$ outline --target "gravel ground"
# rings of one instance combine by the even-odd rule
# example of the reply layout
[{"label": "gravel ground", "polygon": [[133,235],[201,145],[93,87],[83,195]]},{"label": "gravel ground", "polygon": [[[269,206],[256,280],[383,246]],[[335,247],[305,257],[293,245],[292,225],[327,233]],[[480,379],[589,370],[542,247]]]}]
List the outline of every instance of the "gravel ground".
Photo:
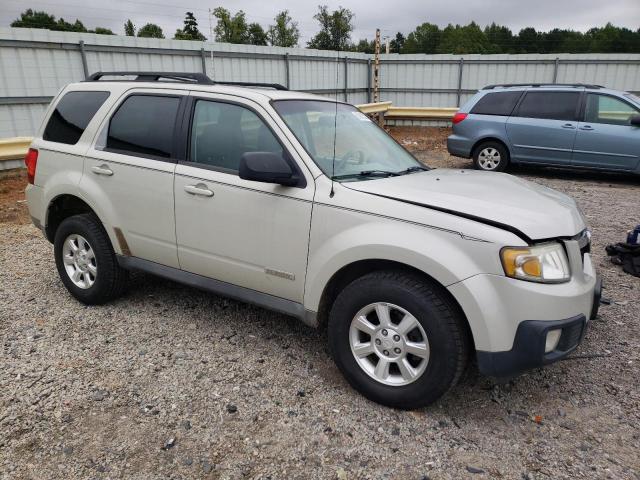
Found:
[{"label": "gravel ground", "polygon": [[[603,276],[612,305],[603,307],[573,358],[500,384],[470,368],[459,385],[435,406],[412,412],[396,411],[368,402],[349,387],[328,357],[325,334],[305,327],[291,318],[144,275],[135,276],[130,293],[110,305],[86,308],[71,298],[59,282],[52,258],[52,248],[28,221],[21,191],[25,182],[9,173],[0,178],[0,339],[2,343],[0,378],[0,479],[87,478],[261,478],[413,479],[462,478],[544,479],[551,478],[640,478],[640,394],[638,383],[640,368],[640,279],[627,275],[605,258],[604,245],[621,240],[626,229],[640,221],[640,181],[538,170],[512,173],[574,195],[586,213],[593,230],[595,264]],[[449,158],[442,144],[447,129],[392,129],[395,136],[431,166],[469,168],[469,161]]]}]

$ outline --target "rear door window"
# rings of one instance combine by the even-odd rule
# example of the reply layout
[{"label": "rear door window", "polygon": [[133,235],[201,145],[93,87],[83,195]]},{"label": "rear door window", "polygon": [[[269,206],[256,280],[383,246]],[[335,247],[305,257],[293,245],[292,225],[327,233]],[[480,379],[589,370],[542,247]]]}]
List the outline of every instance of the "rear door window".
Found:
[{"label": "rear door window", "polygon": [[580,97],[580,92],[528,91],[518,108],[517,116],[521,117],[532,118],[560,120],[565,120],[567,121],[576,120],[577,109]]},{"label": "rear door window", "polygon": [[133,94],[124,101],[110,120],[106,143],[106,150],[139,156],[154,158],[168,158],[172,157],[175,124],[180,101],[180,97],[153,95],[139,95]]},{"label": "rear door window", "polygon": [[517,102],[522,94],[522,91],[511,91],[507,92],[501,92],[489,93],[483,96],[474,106],[469,113],[476,114],[489,115],[508,116],[511,114]]},{"label": "rear door window", "polygon": [[72,145],[76,144],[79,140],[87,126],[97,111],[109,96],[109,92],[97,91],[73,91],[65,94],[57,104],[54,111],[48,121],[43,134],[43,139],[48,141]]}]

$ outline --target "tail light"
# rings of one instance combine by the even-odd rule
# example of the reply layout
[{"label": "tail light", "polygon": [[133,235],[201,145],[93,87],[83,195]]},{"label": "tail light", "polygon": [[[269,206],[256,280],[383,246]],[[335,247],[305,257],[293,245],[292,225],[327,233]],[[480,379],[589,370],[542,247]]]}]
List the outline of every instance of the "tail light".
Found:
[{"label": "tail light", "polygon": [[467,113],[457,112],[453,117],[452,122],[453,124],[457,124],[461,122],[465,119],[466,119],[468,115]]},{"label": "tail light", "polygon": [[25,159],[25,163],[27,170],[27,176],[29,184],[34,184],[38,155],[38,150],[30,148],[27,153]]}]

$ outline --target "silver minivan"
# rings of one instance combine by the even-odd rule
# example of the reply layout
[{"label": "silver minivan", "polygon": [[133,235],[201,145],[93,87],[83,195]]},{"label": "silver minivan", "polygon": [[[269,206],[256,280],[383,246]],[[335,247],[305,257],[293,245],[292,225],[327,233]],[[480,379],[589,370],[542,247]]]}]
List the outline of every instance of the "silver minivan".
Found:
[{"label": "silver minivan", "polygon": [[534,84],[530,85],[494,85],[485,87],[460,108],[453,118],[453,133],[448,137],[447,146],[450,154],[473,159],[474,168],[487,171],[504,171],[509,164],[536,165],[627,172],[640,174],[640,99],[633,94],[593,85]]}]

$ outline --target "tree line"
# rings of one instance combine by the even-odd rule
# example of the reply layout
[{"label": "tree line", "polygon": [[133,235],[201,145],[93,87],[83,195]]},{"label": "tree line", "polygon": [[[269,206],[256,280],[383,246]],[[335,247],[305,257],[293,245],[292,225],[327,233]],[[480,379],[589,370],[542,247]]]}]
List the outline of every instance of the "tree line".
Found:
[{"label": "tree line", "polygon": [[[514,33],[507,27],[493,23],[483,28],[472,22],[467,25],[448,25],[443,28],[431,23],[423,23],[406,35],[399,31],[390,42],[390,52],[406,54],[418,53],[433,54],[558,53],[640,53],[640,27],[637,31],[609,24],[583,32],[558,28],[545,32],[529,27]],[[294,21],[287,10],[278,13],[271,24],[265,28],[257,22],[248,22],[244,10],[233,13],[221,6],[213,10],[212,14],[216,22],[213,31],[214,40],[218,42],[287,47],[298,46],[300,38],[298,23]],[[354,29],[355,14],[348,9],[340,7],[332,11],[322,4],[313,18],[318,22],[319,30],[307,43],[307,48],[374,53],[375,41],[366,39],[352,43],[351,36]],[[12,27],[43,28],[53,30],[96,33],[114,35],[110,29],[99,27],[89,31],[78,18],[73,24],[42,11],[27,9],[12,23]],[[186,12],[182,27],[176,30],[173,39],[204,41],[208,39],[198,28],[198,23],[193,12]],[[141,37],[166,38],[161,27],[152,23],[147,23],[138,28],[129,18],[124,24],[124,35]]]}]

